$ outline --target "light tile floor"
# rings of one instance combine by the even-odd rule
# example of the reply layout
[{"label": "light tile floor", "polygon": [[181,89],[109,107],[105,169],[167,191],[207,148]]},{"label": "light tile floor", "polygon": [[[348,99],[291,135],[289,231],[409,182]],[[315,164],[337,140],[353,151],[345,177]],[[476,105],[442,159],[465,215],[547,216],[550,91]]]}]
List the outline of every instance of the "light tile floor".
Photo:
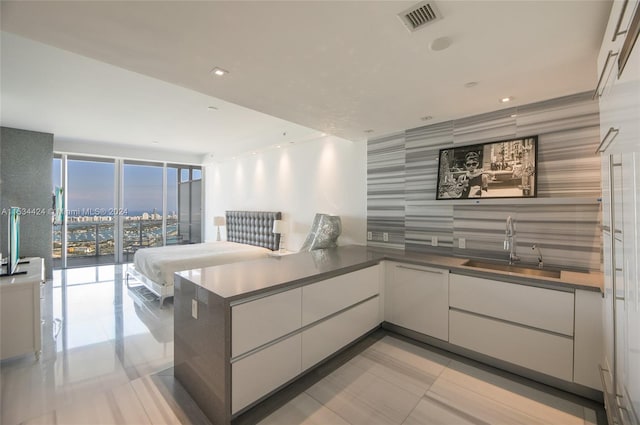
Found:
[{"label": "light tile floor", "polygon": [[[173,377],[173,305],[169,300],[161,310],[156,300],[147,300],[131,292],[124,283],[121,266],[99,266],[55,272],[54,281],[48,283],[43,297],[43,352],[39,362],[31,355],[0,362],[0,423],[5,425],[24,424],[132,424],[211,424]],[[403,338],[383,333],[360,354],[339,361],[325,373],[295,393],[291,400],[259,421],[265,425],[316,424],[320,425],[365,424],[461,424],[594,424],[607,422],[600,405],[493,370],[436,349],[413,343]]]}]

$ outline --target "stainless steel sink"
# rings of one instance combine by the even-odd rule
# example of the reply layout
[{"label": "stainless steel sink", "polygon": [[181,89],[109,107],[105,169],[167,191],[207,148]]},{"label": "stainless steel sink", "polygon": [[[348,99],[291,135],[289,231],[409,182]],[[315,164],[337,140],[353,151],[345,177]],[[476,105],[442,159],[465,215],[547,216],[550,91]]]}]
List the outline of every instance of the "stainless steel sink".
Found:
[{"label": "stainless steel sink", "polygon": [[462,264],[465,266],[481,269],[485,269],[501,271],[520,274],[524,275],[554,278],[560,278],[561,271],[552,269],[542,269],[518,265],[513,265],[473,260],[468,260]]}]

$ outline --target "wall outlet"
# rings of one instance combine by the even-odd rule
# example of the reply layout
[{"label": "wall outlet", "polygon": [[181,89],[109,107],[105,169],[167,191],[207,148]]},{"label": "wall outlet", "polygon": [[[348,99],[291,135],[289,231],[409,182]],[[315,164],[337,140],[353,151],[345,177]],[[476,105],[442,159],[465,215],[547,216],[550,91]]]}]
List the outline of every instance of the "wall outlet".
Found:
[{"label": "wall outlet", "polygon": [[436,236],[432,236],[431,241],[431,245],[435,247],[439,246],[438,245],[438,237]]},{"label": "wall outlet", "polygon": [[198,319],[198,304],[196,299],[192,299],[192,316],[194,319]]},{"label": "wall outlet", "polygon": [[389,237],[387,232],[383,232],[383,241],[387,242],[389,241]]},{"label": "wall outlet", "polygon": [[458,244],[459,248],[464,249],[466,249],[466,239],[464,238],[459,238],[458,240]]},{"label": "wall outlet", "polygon": [[369,231],[367,233],[367,240],[372,240],[373,238],[372,233],[373,232]]}]

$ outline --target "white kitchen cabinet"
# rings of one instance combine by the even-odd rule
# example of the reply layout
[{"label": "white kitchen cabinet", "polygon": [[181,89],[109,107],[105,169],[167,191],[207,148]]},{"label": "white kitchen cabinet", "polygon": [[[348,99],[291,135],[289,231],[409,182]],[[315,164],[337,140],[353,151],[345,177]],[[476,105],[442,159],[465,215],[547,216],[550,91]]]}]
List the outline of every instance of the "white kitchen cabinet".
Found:
[{"label": "white kitchen cabinet", "polygon": [[366,299],[379,294],[380,290],[380,274],[381,266],[378,265],[328,279],[302,288],[302,327],[310,324]]},{"label": "white kitchen cabinet", "polygon": [[235,414],[292,379],[363,335],[380,325],[380,284],[382,266],[377,265],[282,292],[265,294],[257,298],[238,301],[231,306],[231,344],[232,348],[231,369],[231,413]]},{"label": "white kitchen cabinet", "polygon": [[462,275],[450,274],[450,287],[449,342],[456,345],[514,364],[571,382],[573,381],[574,333],[574,293]]},{"label": "white kitchen cabinet", "polygon": [[[638,263],[640,242],[640,117],[640,43],[637,38],[640,21],[640,2],[632,0],[617,0],[613,3],[608,25],[601,46],[599,57],[599,67],[604,73],[596,92],[599,100],[600,115],[601,142],[598,148],[602,161],[603,233],[603,252],[605,279],[604,320],[604,347],[601,365],[606,385],[603,390],[609,421],[625,424],[639,424],[640,419],[640,267]],[[620,71],[618,61],[626,52],[630,53],[624,69]],[[607,56],[615,58],[609,62],[610,72],[605,65]]]},{"label": "white kitchen cabinet", "polygon": [[579,384],[587,386],[601,391],[601,381],[598,368],[602,355],[602,333],[603,325],[602,321],[603,307],[603,298],[601,293],[592,291],[576,290],[575,295],[575,320],[574,343],[574,374],[573,381]]},{"label": "white kitchen cabinet", "polygon": [[514,364],[571,382],[573,374],[573,338],[513,324],[496,319],[456,310],[450,310],[450,343]]},{"label": "white kitchen cabinet", "polygon": [[459,309],[549,331],[572,336],[574,329],[574,294],[570,292],[559,291],[475,277],[454,274],[450,275],[450,306]]},{"label": "white kitchen cabinet", "polygon": [[298,375],[301,371],[301,334],[296,334],[237,361],[232,364],[232,413],[236,412]]},{"label": "white kitchen cabinet", "polygon": [[385,302],[385,321],[448,342],[449,286],[449,271],[445,269],[434,268],[394,262],[387,262],[386,267]]},{"label": "white kitchen cabinet", "polygon": [[301,327],[301,287],[232,306],[231,310],[232,320],[232,357],[235,357],[296,330]]},{"label": "white kitchen cabinet", "polygon": [[340,314],[322,322],[302,332],[302,370],[308,369],[364,334],[379,325],[379,301],[377,297],[358,305]]},{"label": "white kitchen cabinet", "polygon": [[41,286],[44,281],[44,259],[35,257],[25,259],[28,263],[18,265],[17,271],[24,271],[28,273],[4,277],[0,277],[0,358],[4,359],[33,352],[38,359],[41,351],[41,323],[40,304]]}]

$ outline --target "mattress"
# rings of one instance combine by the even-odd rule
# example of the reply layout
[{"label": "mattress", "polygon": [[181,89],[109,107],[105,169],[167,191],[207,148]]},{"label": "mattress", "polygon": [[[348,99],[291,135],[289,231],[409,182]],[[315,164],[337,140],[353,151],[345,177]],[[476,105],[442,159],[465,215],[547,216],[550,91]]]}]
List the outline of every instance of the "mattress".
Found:
[{"label": "mattress", "polygon": [[173,285],[175,272],[241,261],[267,257],[271,251],[266,248],[225,241],[183,245],[176,245],[139,249],[134,256],[134,266],[137,271],[158,284],[165,285]]}]

